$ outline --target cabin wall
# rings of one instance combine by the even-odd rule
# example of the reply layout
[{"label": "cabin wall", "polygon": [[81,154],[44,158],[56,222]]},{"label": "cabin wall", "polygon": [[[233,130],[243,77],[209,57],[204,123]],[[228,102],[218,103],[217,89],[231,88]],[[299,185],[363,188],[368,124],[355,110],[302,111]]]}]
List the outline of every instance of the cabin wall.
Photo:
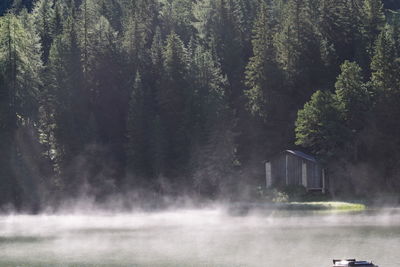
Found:
[{"label": "cabin wall", "polygon": [[314,162],[309,161],[302,158],[289,153],[281,153],[272,160],[270,162],[270,185],[272,186],[299,185],[304,185],[308,189],[320,189],[323,187],[322,176],[322,169],[320,165]]},{"label": "cabin wall", "polygon": [[272,186],[272,177],[271,164],[270,162],[266,162],[265,165],[266,183],[266,187],[269,188]]},{"label": "cabin wall", "polygon": [[284,154],[279,154],[278,156],[274,158],[271,162],[271,167],[272,185],[275,186],[282,186],[286,185],[286,155]]},{"label": "cabin wall", "polygon": [[322,188],[322,171],[321,167],[317,164],[312,162],[308,162],[307,165],[307,187],[311,189],[313,189]]},{"label": "cabin wall", "polygon": [[286,154],[288,159],[288,163],[287,167],[288,171],[288,185],[301,185],[302,183],[302,164],[303,160],[300,158],[290,154]]}]

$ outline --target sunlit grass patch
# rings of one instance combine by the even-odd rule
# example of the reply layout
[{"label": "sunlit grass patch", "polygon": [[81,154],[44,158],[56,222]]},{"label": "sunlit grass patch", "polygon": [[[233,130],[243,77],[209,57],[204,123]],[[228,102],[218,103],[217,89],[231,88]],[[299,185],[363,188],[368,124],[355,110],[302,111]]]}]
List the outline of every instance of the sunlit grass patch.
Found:
[{"label": "sunlit grass patch", "polygon": [[299,210],[326,210],[347,211],[361,211],[366,209],[366,206],[364,204],[347,202],[331,201],[322,201],[320,202],[291,202],[287,204],[289,208]]}]

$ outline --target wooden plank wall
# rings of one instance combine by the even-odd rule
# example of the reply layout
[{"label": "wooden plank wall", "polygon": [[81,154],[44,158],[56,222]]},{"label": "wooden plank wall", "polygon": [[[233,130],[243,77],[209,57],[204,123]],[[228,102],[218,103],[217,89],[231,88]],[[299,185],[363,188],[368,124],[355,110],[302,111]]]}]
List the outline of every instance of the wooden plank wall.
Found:
[{"label": "wooden plank wall", "polygon": [[[304,161],[307,166],[307,188],[317,189],[318,188],[322,188],[322,170],[320,166],[316,163],[306,160],[300,157],[294,155],[290,153],[285,152],[280,154],[271,161],[271,170],[272,186],[282,186],[286,185],[286,174],[287,176],[289,185],[302,185],[302,165]],[[286,159],[287,161],[287,170],[286,167]]]}]

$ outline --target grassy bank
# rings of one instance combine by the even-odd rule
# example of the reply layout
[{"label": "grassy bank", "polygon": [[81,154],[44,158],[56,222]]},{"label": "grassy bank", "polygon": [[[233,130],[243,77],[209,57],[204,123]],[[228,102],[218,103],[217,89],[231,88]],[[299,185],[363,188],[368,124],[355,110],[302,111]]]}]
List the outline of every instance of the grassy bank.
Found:
[{"label": "grassy bank", "polygon": [[360,212],[366,210],[367,206],[363,204],[357,203],[348,202],[332,201],[318,201],[314,202],[282,202],[278,203],[268,202],[240,202],[232,203],[229,208],[229,212],[233,214],[240,215],[245,215],[252,211],[261,212],[292,211],[297,212],[295,211],[328,212]]},{"label": "grassy bank", "polygon": [[296,210],[322,210],[343,211],[362,211],[366,209],[366,205],[358,203],[345,202],[327,201],[320,201],[318,202],[292,202],[281,204],[284,208]]}]

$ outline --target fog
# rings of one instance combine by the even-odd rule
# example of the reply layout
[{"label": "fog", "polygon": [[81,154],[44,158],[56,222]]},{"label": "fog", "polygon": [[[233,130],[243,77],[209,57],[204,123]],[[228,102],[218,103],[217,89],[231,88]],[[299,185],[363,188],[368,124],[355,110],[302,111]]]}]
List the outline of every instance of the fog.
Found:
[{"label": "fog", "polygon": [[397,249],[400,244],[400,213],[398,209],[386,209],[355,214],[351,213],[269,212],[251,212],[244,216],[231,215],[231,210],[221,207],[199,209],[179,209],[160,212],[146,212],[114,213],[103,211],[83,212],[34,215],[9,215],[0,217],[0,266],[276,266],[293,267],[316,266],[320,267],[331,266],[332,258],[353,257],[365,260],[372,260],[381,267],[396,267],[400,265],[400,260],[397,256]]}]

